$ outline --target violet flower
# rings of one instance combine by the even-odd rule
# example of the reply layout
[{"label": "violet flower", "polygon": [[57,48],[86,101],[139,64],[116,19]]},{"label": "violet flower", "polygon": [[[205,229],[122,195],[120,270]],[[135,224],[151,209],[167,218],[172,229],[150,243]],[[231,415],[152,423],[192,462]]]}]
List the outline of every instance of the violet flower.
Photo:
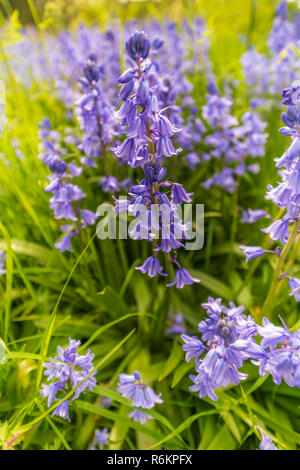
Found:
[{"label": "violet flower", "polygon": [[128,415],[128,416],[133,418],[134,421],[138,421],[144,424],[149,419],[154,419],[141,410],[144,410],[150,409],[154,407],[156,403],[160,404],[164,402],[161,398],[161,394],[157,395],[150,387],[146,386],[142,380],[139,372],[136,371],[132,374],[119,374],[119,381],[117,391],[123,396],[132,400],[132,404],[131,406],[135,408],[133,412]]},{"label": "violet flower", "polygon": [[[50,362],[44,364],[45,369],[44,374],[47,378],[48,384],[42,384],[42,388],[40,392],[43,397],[47,397],[47,406],[51,407],[53,401],[59,401],[69,392],[75,388],[75,392],[72,401],[76,400],[86,389],[92,390],[96,385],[96,380],[94,376],[97,372],[95,369],[93,372],[93,363],[94,355],[89,351],[84,355],[80,355],[76,352],[81,342],[69,339],[69,345],[64,349],[58,345],[57,349],[58,355],[54,359],[50,358]],[[60,416],[62,418],[70,421],[69,412],[69,400],[66,400],[56,407],[52,415]]]}]

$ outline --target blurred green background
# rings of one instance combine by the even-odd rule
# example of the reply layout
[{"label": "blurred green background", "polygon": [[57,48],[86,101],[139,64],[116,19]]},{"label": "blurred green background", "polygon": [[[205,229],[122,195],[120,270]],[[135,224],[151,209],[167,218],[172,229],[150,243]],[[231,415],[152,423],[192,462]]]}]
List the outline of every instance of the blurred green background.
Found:
[{"label": "blurred green background", "polygon": [[[148,19],[171,20],[181,22],[184,17],[188,20],[192,20],[196,16],[202,17],[206,22],[206,34],[209,38],[212,62],[215,68],[223,77],[229,75],[236,67],[238,58],[253,44],[259,52],[266,52],[267,47],[266,43],[279,0],[144,0],[116,0],[112,1],[104,0],[0,0],[0,6],[2,14],[2,21],[12,14],[14,10],[18,10],[20,24],[37,23],[40,29],[55,33],[63,29],[71,29],[82,23],[92,24],[97,23],[102,27],[113,21],[122,22],[133,19]],[[300,0],[290,0],[289,5],[289,16],[294,15],[299,9]]]},{"label": "blurred green background", "polygon": [[[51,19],[52,27],[58,28],[69,26],[83,20],[90,22],[99,21],[103,24],[113,16],[117,16],[121,19],[140,18],[145,16],[178,21],[184,16],[191,18],[197,15],[201,15],[211,24],[220,25],[225,24],[230,26],[230,32],[242,30],[246,31],[255,25],[257,30],[264,32],[268,30],[269,23],[273,16],[278,0],[147,0],[116,0],[112,1],[104,0],[0,0],[0,7],[3,15],[10,15],[16,8],[20,14],[21,23],[33,23],[32,8],[36,9],[40,19]],[[297,9],[299,5],[299,0],[290,0],[291,9]]]},{"label": "blurred green background", "polygon": [[[2,21],[16,9],[19,13],[19,19],[22,24],[36,23],[45,30],[55,32],[66,28],[70,29],[82,22],[90,24],[97,22],[103,27],[109,22],[144,19],[174,20],[180,22],[184,17],[190,20],[196,16],[201,16],[206,21],[208,34],[213,54],[212,61],[217,61],[216,67],[221,63],[230,61],[231,55],[236,57],[254,43],[262,53],[266,47],[266,41],[274,16],[278,0],[150,0],[116,0],[112,1],[104,0],[0,0],[0,6],[2,14]],[[291,15],[299,9],[299,0],[290,0],[289,10]],[[234,43],[234,52],[232,49]]]}]

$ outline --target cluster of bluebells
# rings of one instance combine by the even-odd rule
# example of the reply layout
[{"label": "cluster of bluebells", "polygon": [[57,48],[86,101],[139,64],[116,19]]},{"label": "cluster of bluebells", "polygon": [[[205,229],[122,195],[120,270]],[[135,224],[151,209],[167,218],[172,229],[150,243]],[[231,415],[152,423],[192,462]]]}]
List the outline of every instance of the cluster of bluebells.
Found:
[{"label": "cluster of bluebells", "polygon": [[237,307],[231,302],[229,308],[224,306],[221,299],[214,299],[209,297],[207,303],[202,304],[206,311],[208,317],[199,323],[198,328],[201,338],[184,334],[181,337],[184,343],[182,347],[186,354],[186,361],[195,359],[197,375],[189,375],[194,384],[190,388],[191,392],[199,392],[200,399],[207,396],[213,400],[217,400],[216,389],[227,386],[231,383],[236,385],[242,380],[246,379],[247,375],[239,371],[245,361],[249,359],[254,364],[258,366],[260,377],[268,373],[272,376],[275,385],[280,385],[283,381],[291,387],[300,388],[300,330],[292,332],[285,326],[276,326],[266,318],[263,319],[263,326],[257,325],[250,316],[246,317],[243,313],[244,307]]},{"label": "cluster of bluebells", "polygon": [[262,337],[261,346],[265,352],[265,356],[256,362],[259,367],[260,376],[264,376],[268,372],[272,377],[275,384],[280,385],[283,381],[291,387],[295,387],[300,388],[300,330],[292,332],[285,326],[274,326],[268,319],[264,318],[263,325],[258,327],[258,334]]},{"label": "cluster of bluebells", "polygon": [[9,52],[12,57],[23,57],[22,61],[18,60],[13,63],[15,76],[29,87],[31,86],[33,77],[38,81],[50,81],[54,83],[56,96],[65,104],[68,116],[72,118],[73,102],[78,98],[77,79],[88,56],[93,55],[96,51],[104,65],[103,72],[105,90],[112,101],[116,100],[116,89],[109,84],[114,83],[120,72],[120,59],[119,32],[116,25],[110,25],[109,29],[104,32],[95,27],[80,26],[73,31],[61,31],[57,36],[45,34],[46,40],[42,41],[35,30],[26,27],[22,29],[22,41],[8,47]]},{"label": "cluster of bluebells", "polygon": [[268,100],[267,96],[271,97],[276,95],[282,88],[288,86],[291,82],[297,78],[299,67],[299,57],[296,51],[300,45],[300,36],[295,23],[290,22],[288,18],[287,1],[282,1],[276,10],[276,14],[270,34],[268,39],[269,55],[257,52],[253,47],[242,56],[241,60],[247,85],[252,97],[257,97],[261,103]]},{"label": "cluster of bluebells", "polygon": [[130,234],[133,239],[145,239],[153,243],[153,255],[145,260],[142,266],[137,268],[143,273],[148,273],[151,278],[158,274],[164,276],[163,268],[158,260],[158,252],[172,253],[171,259],[177,268],[174,281],[166,285],[175,285],[180,288],[198,281],[191,276],[186,269],[182,268],[176,258],[176,250],[184,245],[179,239],[183,240],[189,238],[188,234],[189,226],[184,224],[177,207],[186,202],[191,202],[191,193],[187,193],[181,184],[176,183],[166,180],[166,170],[163,166],[164,158],[176,156],[181,149],[175,149],[171,137],[180,131],[169,119],[165,114],[165,109],[160,109],[157,95],[158,85],[152,86],[148,76],[153,64],[148,58],[151,46],[150,40],[144,32],[135,32],[126,43],[126,51],[130,61],[130,67],[120,76],[119,81],[121,85],[120,96],[123,103],[117,114],[123,127],[126,138],[121,144],[112,149],[116,157],[132,168],[141,167],[144,176],[137,185],[132,186],[129,192],[130,199],[125,205],[116,199],[116,211],[128,210],[135,216],[136,223]]},{"label": "cluster of bluebells", "polygon": [[202,108],[202,115],[207,129],[202,141],[206,147],[206,151],[202,155],[203,161],[210,161],[214,158],[216,170],[212,177],[206,180],[203,185],[207,190],[214,186],[219,186],[229,193],[233,193],[237,186],[237,180],[242,177],[245,173],[257,173],[259,170],[259,165],[251,160],[264,155],[265,145],[267,135],[264,131],[266,124],[261,120],[256,112],[252,109],[248,111],[242,116],[241,123],[231,113],[233,103],[231,99],[226,97],[222,97],[214,84],[210,83],[207,87],[208,91],[206,98],[206,103]]},{"label": "cluster of bluebells", "polygon": [[81,158],[81,162],[87,166],[97,166],[95,159],[101,156],[104,160],[107,148],[111,143],[116,130],[115,127],[116,123],[113,116],[113,111],[107,97],[107,94],[100,85],[100,81],[104,74],[103,67],[98,65],[96,56],[91,54],[83,68],[83,76],[79,77],[79,82],[82,92],[82,96],[76,101],[75,108],[75,113],[79,121],[80,127],[83,132],[83,139],[78,148],[83,152],[85,156]]},{"label": "cluster of bluebells", "polygon": [[67,251],[71,251],[71,241],[74,236],[79,234],[79,230],[95,223],[96,218],[96,214],[90,210],[81,208],[81,202],[86,196],[79,186],[70,181],[75,177],[81,176],[82,168],[73,163],[68,164],[64,161],[63,157],[67,151],[60,146],[60,134],[56,131],[51,130],[50,120],[46,118],[40,124],[39,136],[41,140],[42,151],[40,155],[41,160],[48,166],[52,174],[49,178],[49,184],[45,190],[48,193],[53,193],[50,202],[50,208],[53,210],[55,219],[63,219],[70,223],[61,227],[65,234],[55,245],[61,252]]},{"label": "cluster of bluebells", "polygon": [[142,424],[145,424],[148,419],[153,419],[153,417],[144,412],[154,407],[156,403],[160,404],[164,402],[161,398],[161,394],[157,395],[153,390],[142,381],[140,373],[136,371],[132,374],[119,374],[119,381],[117,391],[123,396],[132,400],[131,406],[135,409],[127,416],[133,419],[133,421],[138,421]]},{"label": "cluster of bluebells", "polygon": [[277,168],[284,168],[284,170],[280,170],[281,181],[274,187],[269,184],[266,198],[271,200],[281,209],[285,208],[286,211],[283,217],[277,220],[263,231],[269,233],[272,240],[280,240],[283,245],[287,243],[289,236],[289,225],[299,220],[300,200],[300,189],[299,185],[300,177],[299,165],[300,157],[300,134],[299,130],[300,122],[300,86],[294,86],[282,90],[283,104],[287,105],[287,110],[280,115],[285,126],[280,129],[280,132],[287,136],[291,136],[291,142],[290,146],[281,157],[275,159]]},{"label": "cluster of bluebells", "polygon": [[[280,158],[275,159],[277,168],[284,168],[278,172],[281,178],[275,187],[268,185],[268,190],[265,198],[271,200],[281,209],[285,209],[284,215],[275,221],[268,227],[262,230],[269,234],[271,239],[275,241],[279,241],[286,246],[291,235],[290,226],[300,222],[300,171],[299,167],[300,159],[300,86],[296,85],[282,90],[283,104],[287,106],[286,111],[282,113],[281,118],[285,125],[279,131],[285,135],[291,137],[291,143],[289,147]],[[254,258],[261,257],[266,252],[280,253],[279,247],[274,250],[264,250],[260,247],[251,247],[241,246],[248,260]],[[291,277],[287,274],[289,281],[291,292],[297,302],[300,300],[300,279]]]},{"label": "cluster of bluebells", "polygon": [[[87,389],[91,391],[96,385],[96,380],[94,377],[98,370],[93,370],[93,363],[94,355],[89,351],[84,355],[79,355],[77,350],[80,345],[80,341],[69,339],[69,345],[64,349],[60,346],[57,347],[57,356],[50,358],[50,362],[44,364],[45,369],[44,374],[47,378],[48,384],[42,384],[42,388],[40,392],[43,397],[47,397],[47,406],[51,407],[53,401],[59,401],[70,391],[75,390],[72,399],[74,401]],[[52,414],[59,416],[64,419],[70,421],[69,412],[69,400],[67,399],[56,407]]]},{"label": "cluster of bluebells", "polygon": [[[206,38],[202,38],[205,27],[203,20],[196,18],[193,25],[189,25],[187,21],[183,21],[183,29],[186,34],[186,39],[183,33],[179,34],[175,22],[167,25],[167,35],[159,30],[159,37],[152,41],[150,52],[151,58],[153,65],[149,73],[149,80],[152,87],[157,86],[155,93],[156,93],[159,103],[160,109],[166,109],[168,117],[176,127],[182,130],[174,136],[180,147],[182,147],[186,153],[185,157],[190,168],[194,168],[196,164],[200,161],[200,158],[194,150],[196,145],[201,141],[201,135],[204,130],[203,124],[197,116],[197,107],[191,94],[193,87],[187,77],[194,73],[195,68],[203,73],[210,68],[207,53],[208,43]],[[176,54],[169,52],[176,49]],[[180,99],[180,106],[177,104]],[[185,120],[184,115],[188,116]],[[149,33],[152,34],[151,28]]]},{"label": "cluster of bluebells", "polygon": [[[122,34],[117,23],[113,21],[104,32],[95,26],[89,27],[81,24],[72,31],[66,30],[62,31],[56,36],[45,33],[45,41],[41,41],[37,31],[32,28],[24,27],[20,33],[22,40],[12,44],[7,45],[7,51],[17,79],[21,79],[29,88],[32,83],[32,79],[54,81],[56,93],[63,102],[70,113],[73,107],[74,99],[78,96],[76,86],[77,79],[88,56],[97,54],[101,60],[104,79],[103,87],[113,104],[117,102],[116,89],[110,85],[115,83],[120,74],[120,38]],[[174,79],[174,85],[182,97],[188,100],[188,95],[191,86],[186,79],[187,74],[195,73],[195,69],[207,74],[211,67],[208,57],[208,38],[204,35],[205,27],[204,21],[200,18],[195,18],[192,24],[183,19],[182,25],[167,21],[163,23],[156,21],[146,22],[143,26],[150,36],[155,38],[152,44],[153,58],[160,53],[159,67],[162,75],[168,75]],[[125,23],[122,27],[126,37],[130,36],[137,27],[137,22],[131,21]],[[159,48],[164,42],[164,50]],[[14,59],[22,56],[22,61]]]},{"label": "cluster of bluebells", "polygon": [[214,390],[227,386],[231,383],[236,385],[242,380],[246,379],[247,375],[239,371],[246,359],[254,359],[261,360],[264,356],[264,351],[256,342],[254,338],[258,333],[257,326],[250,316],[246,317],[243,313],[244,307],[237,307],[231,302],[229,308],[224,306],[221,299],[214,299],[209,297],[207,303],[201,304],[206,310],[208,318],[200,322],[198,326],[198,330],[201,335],[201,339],[195,336],[182,335],[181,337],[184,342],[183,349],[185,351],[187,362],[194,358],[196,365],[196,375],[190,375],[191,380],[195,383],[190,388],[191,391],[199,393],[200,398],[207,396],[213,400],[217,400],[217,396]]}]

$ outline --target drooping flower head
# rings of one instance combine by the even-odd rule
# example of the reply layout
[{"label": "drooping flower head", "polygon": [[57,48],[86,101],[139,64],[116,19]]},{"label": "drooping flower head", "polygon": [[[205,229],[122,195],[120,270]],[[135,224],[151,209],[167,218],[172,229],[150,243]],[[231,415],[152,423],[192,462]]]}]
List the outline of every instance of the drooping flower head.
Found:
[{"label": "drooping flower head", "polygon": [[217,396],[215,390],[221,387],[225,387],[232,383],[236,385],[242,380],[246,379],[247,375],[239,371],[246,359],[253,358],[262,358],[264,354],[263,350],[254,342],[254,337],[257,333],[257,326],[251,317],[246,317],[243,313],[244,307],[237,307],[231,302],[229,308],[225,307],[222,303],[221,299],[214,299],[209,297],[207,303],[201,304],[206,310],[208,317],[199,323],[198,330],[201,335],[201,340],[194,336],[181,335],[184,342],[183,349],[186,353],[186,360],[188,361],[194,358],[196,363],[196,375],[189,376],[194,383],[190,388],[191,391],[199,392],[199,397],[202,398],[208,396],[213,400],[217,400]]},{"label": "drooping flower head", "polygon": [[[299,222],[300,218],[300,132],[300,86],[296,84],[282,90],[283,104],[287,106],[286,111],[282,113],[281,117],[285,125],[279,131],[284,134],[291,137],[291,143],[289,147],[280,158],[275,158],[277,168],[285,168],[279,172],[281,179],[275,187],[268,185],[268,190],[266,194],[266,198],[271,200],[278,205],[279,209],[285,209],[282,217],[274,221],[261,231],[269,234],[271,239],[275,241],[280,241],[283,245],[287,244],[292,232],[290,227]],[[274,253],[279,254],[279,248],[272,250],[264,250],[259,247],[248,247],[241,245],[247,260],[261,256],[265,253]],[[290,284],[293,293],[296,281],[292,280]]]},{"label": "drooping flower head", "polygon": [[215,160],[218,170],[202,184],[208,190],[213,186],[219,186],[229,193],[233,193],[237,187],[238,181],[246,172],[251,173],[257,173],[259,170],[259,165],[250,160],[252,159],[263,156],[267,135],[264,131],[266,124],[260,118],[256,112],[252,109],[248,111],[243,115],[240,124],[236,117],[231,114],[233,105],[233,102],[231,98],[221,96],[214,83],[209,83],[207,87],[208,93],[206,96],[207,103],[202,107],[202,115],[206,125],[206,129],[204,133],[203,141],[207,149],[203,154],[203,159],[206,161]]},{"label": "drooping flower head", "polygon": [[256,426],[259,431],[261,435],[261,440],[259,448],[259,450],[279,450],[272,441],[271,437],[266,433],[265,434],[259,426]]},{"label": "drooping flower head", "polygon": [[50,200],[50,208],[53,210],[55,219],[59,220],[63,219],[72,223],[60,227],[65,234],[55,243],[55,247],[63,252],[72,250],[71,243],[74,236],[78,234],[78,225],[84,228],[95,223],[96,215],[93,211],[81,208],[81,201],[87,196],[78,185],[71,182],[73,178],[80,176],[82,172],[82,168],[73,163],[66,164],[64,157],[66,149],[61,146],[60,142],[61,136],[59,132],[51,130],[51,125],[49,119],[45,118],[40,124],[40,128],[39,135],[41,139],[41,144],[42,150],[39,155],[41,159],[49,168],[52,174],[49,178],[50,184],[45,188],[45,192],[53,194]]},{"label": "drooping flower head", "polygon": [[284,325],[284,327],[276,326],[267,319],[263,318],[263,326],[258,326],[258,332],[262,338],[261,345],[265,352],[265,356],[257,362],[260,368],[260,375],[265,375],[266,373],[270,373],[274,381],[278,386],[283,381],[291,387],[300,387],[300,330],[292,332]]},{"label": "drooping flower head", "polygon": [[[179,268],[176,273],[174,282],[168,283],[167,286],[175,285],[179,288],[197,282],[188,272],[177,264],[175,250],[184,247],[182,240],[188,239],[189,225],[184,223],[179,212],[177,205],[190,202],[192,193],[188,193],[181,184],[166,180],[166,170],[164,166],[164,159],[177,155],[181,150],[174,147],[172,137],[182,131],[172,120],[172,113],[168,115],[167,110],[172,108],[172,104],[161,110],[160,106],[162,99],[160,81],[157,75],[157,67],[153,66],[151,51],[151,42],[144,31],[132,34],[126,43],[126,51],[130,59],[129,66],[119,78],[120,90],[120,97],[123,103],[117,114],[125,136],[125,140],[112,149],[119,161],[133,168],[140,167],[145,176],[129,189],[130,200],[127,207],[134,217],[136,222],[130,232],[130,236],[137,240],[146,240],[152,243],[152,250],[154,254],[146,259],[142,265],[136,268],[152,277],[157,275],[166,276],[159,260],[159,250],[167,253],[174,251],[171,260]],[[158,44],[157,40],[153,44],[157,51]],[[119,211],[119,201],[116,200],[116,206]]]},{"label": "drooping flower head", "polygon": [[140,373],[136,371],[132,374],[119,374],[119,381],[117,391],[123,396],[132,400],[132,407],[141,409],[136,409],[128,416],[133,418],[134,421],[140,421],[143,425],[147,419],[154,419],[142,411],[153,408],[156,403],[160,404],[164,402],[161,398],[161,394],[157,395],[153,390],[142,381]]},{"label": "drooping flower head", "polygon": [[[47,378],[48,384],[42,384],[42,388],[40,392],[43,397],[47,397],[47,406],[50,407],[53,401],[59,401],[69,392],[75,389],[72,401],[76,400],[86,389],[91,390],[96,386],[96,380],[94,376],[97,372],[95,369],[93,372],[93,363],[94,355],[89,351],[84,355],[79,355],[77,350],[80,345],[80,341],[69,339],[69,345],[64,349],[60,346],[57,347],[58,354],[54,358],[50,358],[50,362],[44,364],[45,369],[44,374]],[[61,417],[66,420],[70,421],[69,412],[69,401],[68,399],[63,402],[54,410],[53,414]]]}]

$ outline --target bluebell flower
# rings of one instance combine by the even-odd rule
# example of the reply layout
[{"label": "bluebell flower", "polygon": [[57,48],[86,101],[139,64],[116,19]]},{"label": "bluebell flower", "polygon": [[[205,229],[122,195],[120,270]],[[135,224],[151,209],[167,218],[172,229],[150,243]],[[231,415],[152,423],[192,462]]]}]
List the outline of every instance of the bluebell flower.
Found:
[{"label": "bluebell flower", "polygon": [[280,240],[285,245],[288,239],[289,225],[288,221],[281,219],[279,219],[271,224],[269,227],[262,229],[263,232],[268,233],[269,233],[271,238],[274,240]]},{"label": "bluebell flower", "polygon": [[240,245],[240,247],[243,251],[245,256],[246,256],[246,262],[250,261],[250,260],[255,258],[262,257],[264,253],[264,249],[262,247],[256,246],[250,246]]},{"label": "bluebell flower", "polygon": [[289,106],[293,106],[299,104],[300,100],[300,86],[298,84],[282,89],[281,94],[281,95],[284,99],[282,100],[282,104]]},{"label": "bluebell flower", "polygon": [[149,40],[144,32],[135,32],[129,39],[125,44],[126,50],[131,59],[135,60],[136,61],[141,58],[146,59],[149,53],[151,44]]},{"label": "bluebell flower", "polygon": [[258,327],[258,332],[262,338],[261,345],[265,352],[265,356],[257,361],[256,363],[259,367],[260,375],[263,376],[267,373],[271,374],[275,384],[280,385],[282,381],[286,382],[288,386],[300,388],[300,330],[292,332],[285,326],[281,327],[273,325],[268,319],[264,318],[263,321],[263,326]]},{"label": "bluebell flower", "polygon": [[260,443],[259,450],[279,450],[272,441],[271,437],[266,433],[265,434],[259,426],[256,426],[259,431],[260,431],[261,435],[261,441]]},{"label": "bluebell flower", "polygon": [[66,251],[72,252],[71,242],[73,237],[77,234],[77,230],[75,229],[71,229],[58,241],[56,241],[55,246],[61,253],[64,253]]},{"label": "bluebell flower", "polygon": [[169,157],[175,155],[181,151],[183,149],[175,149],[175,148],[170,138],[165,136],[161,136],[158,140],[157,145],[157,156],[160,157],[164,156]]},{"label": "bluebell flower", "polygon": [[193,285],[191,284],[200,282],[200,280],[193,277],[191,275],[185,268],[178,268],[176,272],[174,281],[170,283],[167,284],[167,288],[174,285],[178,288],[182,288],[186,285]]},{"label": "bluebell flower", "polygon": [[140,270],[143,274],[147,273],[151,278],[157,275],[158,274],[164,276],[168,275],[164,273],[163,272],[163,268],[160,264],[159,261],[156,256],[151,256],[144,261],[143,265],[135,268],[135,269]]},{"label": "bluebell flower", "polygon": [[[42,384],[42,388],[40,392],[43,397],[47,397],[47,406],[50,407],[53,401],[60,401],[70,390],[75,389],[75,392],[72,401],[76,400],[86,389],[92,390],[97,385],[94,376],[97,372],[95,369],[93,372],[93,363],[94,355],[89,352],[82,356],[76,352],[81,342],[69,339],[69,345],[64,349],[58,345],[57,349],[58,355],[54,359],[50,358],[50,362],[44,364],[45,369],[44,374],[47,378],[49,384]],[[69,400],[65,400],[55,408],[53,414],[70,421],[69,414]]]},{"label": "bluebell flower", "polygon": [[181,184],[175,183],[172,184],[171,195],[172,201],[173,203],[181,205],[183,202],[188,203],[193,201],[190,197],[193,193],[187,193]]},{"label": "bluebell flower", "polygon": [[258,220],[266,216],[266,212],[262,209],[255,210],[249,209],[245,211],[243,211],[242,216],[241,222],[246,223],[250,223],[248,224],[254,223]]},{"label": "bluebell flower", "polygon": [[213,186],[218,186],[222,188],[231,194],[235,191],[236,186],[236,182],[234,177],[235,175],[233,169],[229,168],[224,168],[221,172],[217,173],[214,174],[213,177],[209,178],[202,184],[205,189],[209,189]]},{"label": "bluebell flower", "polygon": [[181,337],[185,344],[182,347],[183,351],[187,352],[186,353],[185,357],[187,362],[189,362],[193,357],[197,361],[201,355],[202,355],[205,350],[205,348],[202,342],[195,336],[188,336],[183,334]]},{"label": "bluebell flower", "polygon": [[180,129],[176,128],[169,120],[167,117],[160,113],[158,115],[158,130],[162,136],[168,137],[172,137],[176,132],[180,132]]},{"label": "bluebell flower", "polygon": [[156,403],[160,404],[164,402],[161,398],[161,394],[157,395],[150,387],[146,386],[142,380],[139,372],[137,370],[132,374],[119,374],[119,381],[117,391],[123,396],[132,400],[132,407],[136,408],[140,408],[140,410],[135,410],[128,416],[133,418],[134,421],[140,421],[143,425],[149,417],[149,415],[145,414],[142,410],[152,409]]},{"label": "bluebell flower", "polygon": [[[256,97],[268,104],[272,104],[273,95],[277,94],[281,88],[286,87],[297,78],[297,55],[293,47],[297,45],[298,38],[296,25],[288,21],[286,4],[282,2],[276,11],[276,14],[268,40],[269,54],[261,54],[257,52],[252,48],[243,55],[242,62],[244,73],[251,95]],[[290,104],[287,97],[284,92],[285,101],[284,104]],[[266,98],[266,92],[269,97]]]},{"label": "bluebell flower", "polygon": [[132,186],[132,182],[131,178],[126,178],[122,181],[118,181],[114,176],[109,176],[107,177],[102,177],[100,182],[99,183],[99,184],[102,188],[103,192],[113,194],[120,191],[122,188],[127,189],[128,189]]},{"label": "bluebell flower", "polygon": [[131,79],[123,85],[120,91],[119,96],[123,101],[127,100],[127,99],[132,91],[134,86],[134,81],[135,80]]},{"label": "bluebell flower", "polygon": [[154,38],[151,44],[151,47],[157,50],[161,48],[163,46],[164,42],[162,39],[157,37],[158,38]]},{"label": "bluebell flower", "polygon": [[132,164],[135,162],[136,158],[136,144],[134,138],[128,138],[117,148],[113,151],[118,158],[122,158],[125,162]]},{"label": "bluebell flower", "polygon": [[104,428],[100,430],[98,429],[95,430],[95,433],[92,445],[91,444],[90,450],[103,450],[105,445],[109,444],[109,433],[107,428]]},{"label": "bluebell flower", "polygon": [[[52,414],[52,416],[58,416],[65,420],[69,420],[67,421],[71,422],[69,415],[69,401],[67,400],[65,401],[56,407]],[[47,389],[45,389],[41,391],[42,396],[46,396],[42,394],[46,392],[44,391]],[[50,406],[49,404],[48,406]]]},{"label": "bluebell flower", "polygon": [[84,228],[88,226],[89,225],[93,225],[95,222],[97,218],[97,214],[94,212],[86,209],[81,211],[82,224],[82,228]]},{"label": "bluebell flower", "polygon": [[128,417],[132,418],[134,422],[141,422],[139,423],[144,424],[146,423],[148,419],[154,419],[153,416],[151,416],[145,413],[139,409],[135,409],[130,413],[129,412]]},{"label": "bluebell flower", "polygon": [[263,348],[275,349],[278,343],[284,343],[288,338],[289,334],[287,330],[282,327],[276,326],[269,321],[268,319],[264,318],[263,321],[263,327],[260,327],[259,330],[260,333],[263,338],[261,344]]},{"label": "bluebell flower", "polygon": [[300,302],[300,279],[296,278],[290,278],[289,281],[289,286],[291,290],[290,296],[294,296],[296,302]]}]

